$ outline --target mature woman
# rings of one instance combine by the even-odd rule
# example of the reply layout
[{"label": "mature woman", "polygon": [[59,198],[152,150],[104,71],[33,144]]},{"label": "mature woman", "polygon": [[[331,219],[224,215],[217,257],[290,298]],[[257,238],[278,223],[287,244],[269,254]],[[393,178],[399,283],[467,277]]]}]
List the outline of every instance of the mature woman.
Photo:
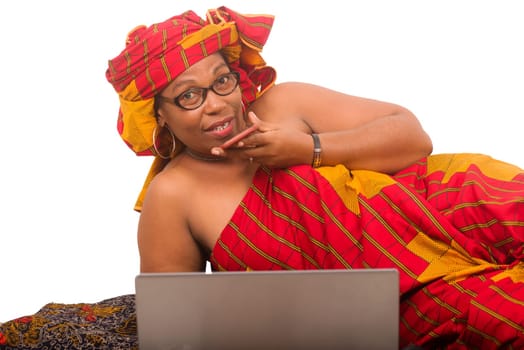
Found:
[{"label": "mature woman", "polygon": [[[128,45],[121,55],[111,61],[107,76],[119,92],[122,103],[123,137],[138,152],[143,152],[126,133],[147,121],[150,130],[140,132],[150,139],[144,146],[159,157],[169,159],[162,164],[163,169],[150,184],[143,204],[139,230],[142,271],[186,271],[201,270],[221,232],[250,186],[254,175],[260,167],[281,168],[302,164],[321,166],[343,164],[349,169],[365,169],[393,173],[411,164],[431,152],[431,142],[412,113],[398,105],[351,96],[314,85],[299,83],[273,84],[275,74],[272,68],[265,66],[259,52],[269,33],[273,18],[269,16],[243,17],[225,8],[207,13],[211,24],[203,25],[199,17],[190,12],[147,28],[141,27],[129,34]],[[225,151],[219,146],[251,124],[256,124],[257,132],[242,140],[242,147]],[[164,150],[154,148],[157,135],[168,136]],[[130,86],[138,90],[129,98]],[[148,110],[145,116],[143,104],[148,100]],[[133,111],[133,103],[138,103],[140,110]],[[231,23],[242,23],[242,27],[231,27]],[[149,47],[149,57],[141,51]],[[131,101],[137,95],[141,96],[139,102]]]},{"label": "mature woman", "polygon": [[[524,234],[524,170],[486,156],[471,154],[429,155],[432,148],[430,140],[411,111],[394,104],[362,98],[303,83],[275,83],[275,71],[259,56],[273,23],[273,16],[241,15],[225,7],[209,11],[205,20],[190,11],[149,27],[138,27],[129,34],[124,51],[110,62],[106,75],[120,97],[118,129],[125,142],[138,154],[156,156],[135,208],[141,212],[138,233],[142,272],[183,271],[202,271],[208,259],[215,271],[230,270],[397,268],[400,274],[400,348],[412,343],[429,348],[441,347],[494,349],[502,347],[523,348],[524,340],[523,238]],[[226,147],[227,142],[253,124],[256,131]]]},{"label": "mature woman", "polygon": [[[157,156],[136,209],[141,211],[138,233],[142,272],[201,271],[208,259],[215,270],[243,270],[396,267],[400,273],[401,317],[401,346],[411,343],[427,346],[452,344],[467,347],[494,348],[511,343],[516,347],[523,344],[522,242],[524,218],[524,173],[519,168],[479,155],[431,155],[431,142],[412,113],[394,104],[351,96],[314,85],[299,83],[274,84],[275,73],[259,55],[271,27],[272,16],[242,16],[224,7],[207,13],[207,22],[190,12],[147,28],[142,27],[130,33],[126,49],[111,62],[106,75],[119,94],[121,103],[120,131],[125,141],[138,153],[150,153]],[[222,144],[253,124],[257,130],[228,149]]]}]

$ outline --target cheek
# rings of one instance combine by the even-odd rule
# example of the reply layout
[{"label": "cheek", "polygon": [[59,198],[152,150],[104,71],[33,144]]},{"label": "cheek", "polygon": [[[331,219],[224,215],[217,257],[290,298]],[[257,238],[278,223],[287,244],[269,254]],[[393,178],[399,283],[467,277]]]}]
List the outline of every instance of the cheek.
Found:
[{"label": "cheek", "polygon": [[173,118],[166,123],[170,126],[175,133],[180,131],[187,130],[191,130],[195,129],[196,126],[198,126],[198,121],[185,118]]},{"label": "cheek", "polygon": [[170,105],[163,105],[158,111],[158,124],[161,126],[167,126],[176,134],[178,131],[188,127],[194,127],[196,121],[197,125],[199,118],[192,113],[184,112],[186,113],[177,113],[174,107]]},{"label": "cheek", "polygon": [[166,118],[166,124],[173,132],[178,139],[183,142],[187,139],[192,137],[198,134],[201,128],[200,123],[200,119],[194,115],[193,117],[184,115],[185,116],[178,116],[171,116],[168,118]]},{"label": "cheek", "polygon": [[246,109],[243,102],[242,101],[242,95],[239,88],[234,93],[230,95],[230,99],[228,99],[229,104],[233,107],[238,115],[244,115],[246,111]]}]

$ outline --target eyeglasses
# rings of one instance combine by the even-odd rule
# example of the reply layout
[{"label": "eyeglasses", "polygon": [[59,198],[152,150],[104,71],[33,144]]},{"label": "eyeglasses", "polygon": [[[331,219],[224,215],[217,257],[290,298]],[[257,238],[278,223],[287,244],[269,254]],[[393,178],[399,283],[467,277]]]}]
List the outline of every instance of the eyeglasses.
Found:
[{"label": "eyeglasses", "polygon": [[235,90],[239,83],[240,74],[235,71],[230,72],[220,76],[208,87],[199,87],[191,88],[183,92],[174,98],[170,98],[159,95],[156,96],[167,102],[174,104],[183,109],[188,110],[193,110],[201,106],[204,102],[207,96],[208,91],[211,90],[216,94],[220,96],[226,96],[230,94]]}]

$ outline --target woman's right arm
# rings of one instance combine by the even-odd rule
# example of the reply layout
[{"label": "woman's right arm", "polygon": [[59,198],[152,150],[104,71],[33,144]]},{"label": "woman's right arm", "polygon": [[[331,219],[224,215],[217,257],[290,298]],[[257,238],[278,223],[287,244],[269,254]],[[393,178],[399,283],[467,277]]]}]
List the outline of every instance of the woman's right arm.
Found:
[{"label": "woman's right arm", "polygon": [[187,208],[186,201],[179,199],[184,196],[180,192],[185,186],[172,186],[173,183],[167,175],[161,173],[156,176],[150,184],[143,204],[138,227],[138,242],[140,257],[140,272],[180,272],[205,271],[205,259],[199,246],[192,236],[188,227],[185,213]]}]

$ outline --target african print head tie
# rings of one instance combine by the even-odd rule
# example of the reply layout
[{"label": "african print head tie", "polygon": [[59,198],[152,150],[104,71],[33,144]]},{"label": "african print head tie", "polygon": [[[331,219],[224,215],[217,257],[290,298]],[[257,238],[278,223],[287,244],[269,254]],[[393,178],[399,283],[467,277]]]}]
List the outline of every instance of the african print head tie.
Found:
[{"label": "african print head tie", "polygon": [[153,146],[153,132],[157,124],[154,107],[154,97],[182,73],[190,67],[204,58],[218,51],[222,52],[231,68],[239,72],[243,103],[247,106],[272,86],[276,78],[276,71],[271,67],[267,66],[260,54],[272,28],[274,17],[270,15],[241,15],[225,7],[207,11],[206,19],[199,18],[192,10],[170,18],[163,22],[148,26],[138,26],[128,34],[124,50],[116,57],[109,61],[106,77],[118,94],[120,105],[117,122],[117,129],[124,142],[138,155],[156,155],[135,208],[140,211],[143,196],[150,181],[162,168],[167,162],[159,157]]}]

